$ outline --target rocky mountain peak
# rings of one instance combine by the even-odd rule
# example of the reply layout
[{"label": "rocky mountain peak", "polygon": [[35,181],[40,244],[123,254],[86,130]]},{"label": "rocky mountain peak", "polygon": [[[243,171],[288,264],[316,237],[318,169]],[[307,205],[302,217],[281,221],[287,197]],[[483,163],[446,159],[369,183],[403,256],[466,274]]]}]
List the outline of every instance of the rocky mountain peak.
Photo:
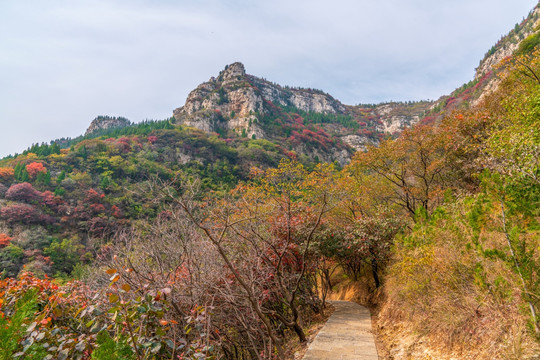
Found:
[{"label": "rocky mountain peak", "polygon": [[220,72],[220,74],[219,78],[223,79],[224,80],[231,80],[235,79],[242,78],[246,75],[246,73],[244,65],[240,62],[236,62],[226,66],[224,70]]},{"label": "rocky mountain peak", "polygon": [[125,127],[131,125],[131,122],[127,119],[123,117],[97,116],[91,123],[84,135],[88,135],[96,131],[100,130]]},{"label": "rocky mountain peak", "polygon": [[177,122],[211,132],[232,131],[251,138],[265,138],[266,134],[260,123],[261,118],[272,111],[276,106],[291,107],[307,112],[330,114],[343,114],[347,111],[343,104],[329,95],[318,90],[284,87],[251,75],[247,75],[244,65],[238,61],[225,67],[216,78],[212,77],[209,81],[201,84],[189,94],[183,107],[177,108],[173,114]]}]

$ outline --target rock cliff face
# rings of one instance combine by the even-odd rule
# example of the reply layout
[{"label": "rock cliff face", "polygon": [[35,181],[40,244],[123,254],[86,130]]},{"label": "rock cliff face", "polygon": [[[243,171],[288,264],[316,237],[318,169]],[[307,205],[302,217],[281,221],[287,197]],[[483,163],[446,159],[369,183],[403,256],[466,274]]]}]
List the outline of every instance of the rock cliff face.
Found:
[{"label": "rock cliff face", "polygon": [[118,128],[125,127],[131,125],[131,123],[128,119],[121,117],[97,116],[91,123],[84,135],[88,135],[96,131],[101,130],[113,128]]},{"label": "rock cliff face", "polygon": [[476,69],[475,79],[479,79],[491,70],[504,59],[512,55],[518,48],[520,42],[535,32],[540,24],[540,9],[538,6],[532,10],[527,18],[520,24],[516,24],[516,27],[505,36],[487,52],[484,58]]},{"label": "rock cliff face", "polygon": [[376,143],[374,140],[366,136],[364,136],[353,134],[349,134],[351,135],[346,135],[341,137],[341,140],[356,151],[366,151],[367,149],[367,145],[375,145]]},{"label": "rock cliff face", "polygon": [[176,109],[173,114],[177,123],[197,128],[209,132],[217,132],[229,136],[235,135],[255,139],[267,139],[275,142],[288,149],[315,159],[329,162],[336,161],[342,165],[347,163],[354,151],[365,151],[368,144],[377,144],[380,139],[388,135],[395,136],[405,128],[419,121],[421,117],[432,104],[431,102],[388,103],[376,105],[346,106],[331,96],[319,90],[294,88],[279,85],[257,77],[247,74],[243,64],[237,62],[227,66],[218,75],[201,84],[189,94],[184,106]]},{"label": "rock cliff face", "polygon": [[433,105],[433,101],[419,101],[417,102],[395,102],[383,103],[376,105],[365,105],[347,106],[348,111],[359,124],[365,124],[366,128],[370,130],[372,136],[367,136],[367,134],[347,134],[341,137],[341,140],[357,151],[365,151],[367,145],[375,145],[379,142],[373,134],[379,135],[383,137],[399,135],[403,130],[419,122],[429,111]]},{"label": "rock cliff face", "polygon": [[[500,62],[514,54],[522,41],[537,31],[540,24],[540,4],[535,7],[526,18],[505,36],[487,52],[485,56],[480,62],[475,74],[475,81],[480,81],[494,70]],[[482,102],[485,96],[491,93],[497,89],[500,80],[495,76],[491,75],[484,84],[477,98],[471,101],[471,105],[475,106]]]},{"label": "rock cliff face", "polygon": [[205,131],[216,131],[231,130],[250,138],[265,138],[266,134],[260,123],[261,117],[271,112],[276,105],[284,107],[294,107],[306,112],[331,113],[345,113],[346,109],[341,103],[329,95],[317,90],[305,89],[294,89],[281,86],[251,75],[247,75],[243,64],[236,62],[226,67],[218,76],[200,85],[189,94],[184,106],[175,110],[173,114],[177,122],[189,126],[195,127]]},{"label": "rock cliff face", "polygon": [[420,116],[426,111],[426,107],[423,107],[411,113],[406,113],[400,112],[399,107],[392,104],[381,104],[375,108],[374,112],[377,114],[380,119],[377,129],[381,132],[386,134],[395,135],[407,128],[415,124],[420,120]]}]

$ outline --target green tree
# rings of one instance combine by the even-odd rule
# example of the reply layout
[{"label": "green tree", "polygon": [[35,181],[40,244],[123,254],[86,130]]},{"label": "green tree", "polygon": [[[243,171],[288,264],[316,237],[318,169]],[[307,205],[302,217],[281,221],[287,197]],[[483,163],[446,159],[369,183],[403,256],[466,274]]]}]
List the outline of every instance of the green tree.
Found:
[{"label": "green tree", "polygon": [[66,171],[64,170],[62,170],[58,176],[57,176],[56,181],[59,185],[66,177]]},{"label": "green tree", "polygon": [[46,171],[48,172],[42,172],[38,173],[36,177],[36,181],[38,184],[49,185],[51,182],[51,176],[50,171]]},{"label": "green tree", "polygon": [[50,257],[53,262],[53,272],[61,274],[70,274],[73,269],[80,261],[81,251],[85,248],[74,239],[65,239],[60,242],[60,241],[56,239],[52,241],[49,247],[44,249],[44,254]]},{"label": "green tree", "polygon": [[9,245],[0,251],[0,267],[2,270],[2,275],[11,277],[16,276],[19,271],[23,265],[24,253],[23,249],[13,244],[9,244]]}]

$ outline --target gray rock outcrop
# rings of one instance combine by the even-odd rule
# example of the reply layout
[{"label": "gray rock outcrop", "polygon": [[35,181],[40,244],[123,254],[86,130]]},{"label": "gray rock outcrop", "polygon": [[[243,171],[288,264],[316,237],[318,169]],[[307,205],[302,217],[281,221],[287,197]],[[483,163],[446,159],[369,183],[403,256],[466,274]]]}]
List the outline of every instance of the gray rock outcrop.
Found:
[{"label": "gray rock outcrop", "polygon": [[260,118],[272,111],[272,107],[279,106],[296,108],[306,112],[333,113],[345,113],[346,109],[341,103],[329,95],[317,90],[307,89],[299,89],[284,87],[254,76],[247,75],[243,63],[236,62],[225,67],[216,78],[212,77],[209,81],[201,84],[189,94],[183,107],[177,108],[173,114],[177,122],[189,126],[195,127],[204,131],[209,131],[231,130],[250,138],[265,138],[266,134],[260,123]]},{"label": "gray rock outcrop", "polygon": [[128,119],[121,117],[99,116],[92,121],[90,125],[87,129],[84,135],[86,136],[99,130],[102,130],[114,128],[120,128],[125,127],[131,125],[131,123]]}]

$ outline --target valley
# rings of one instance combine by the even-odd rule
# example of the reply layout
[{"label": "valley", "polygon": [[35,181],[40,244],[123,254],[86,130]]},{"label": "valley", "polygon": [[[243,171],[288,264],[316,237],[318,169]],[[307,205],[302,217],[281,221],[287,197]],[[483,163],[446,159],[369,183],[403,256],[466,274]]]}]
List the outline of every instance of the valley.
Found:
[{"label": "valley", "polygon": [[307,348],[309,336],[327,320],[333,309],[328,300],[349,300],[369,308],[379,359],[539,359],[540,350],[540,180],[540,11],[538,7],[487,52],[470,82],[437,100],[347,105],[321,90],[280,85],[247,73],[244,64],[235,61],[195,88],[169,118],[135,123],[121,116],[97,115],[83,135],[30,145],[23,153],[0,158],[0,359],[295,359]]}]

